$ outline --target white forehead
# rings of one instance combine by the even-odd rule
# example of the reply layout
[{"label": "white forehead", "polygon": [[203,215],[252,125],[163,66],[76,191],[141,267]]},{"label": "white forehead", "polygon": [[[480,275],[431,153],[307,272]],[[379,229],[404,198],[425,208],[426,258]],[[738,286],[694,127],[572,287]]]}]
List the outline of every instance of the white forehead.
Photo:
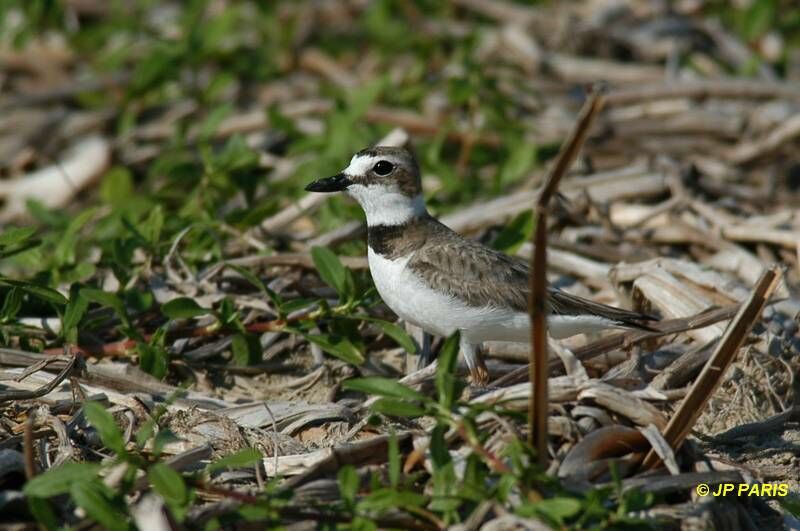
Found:
[{"label": "white forehead", "polygon": [[356,154],[352,158],[348,167],[343,170],[344,175],[359,176],[364,175],[373,168],[376,163],[382,160],[387,160],[397,165],[397,160],[393,157],[389,155]]},{"label": "white forehead", "polygon": [[352,158],[348,167],[344,169],[343,173],[354,176],[364,175],[380,160],[385,160],[378,156],[362,154],[355,154]]}]

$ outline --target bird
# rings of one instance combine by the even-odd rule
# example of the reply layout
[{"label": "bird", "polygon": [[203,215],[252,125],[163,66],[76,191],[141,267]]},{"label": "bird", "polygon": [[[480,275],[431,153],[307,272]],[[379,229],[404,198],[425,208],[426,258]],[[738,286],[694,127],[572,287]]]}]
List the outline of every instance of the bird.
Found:
[{"label": "bird", "polygon": [[[530,342],[530,324],[528,308],[530,270],[526,263],[461,235],[440,222],[428,212],[422,191],[420,167],[411,151],[402,147],[377,146],[358,151],[345,169],[333,176],[313,181],[305,187],[305,191],[325,193],[343,192],[355,199],[366,215],[369,270],[378,293],[389,308],[399,317],[431,334],[446,337],[460,331],[459,348],[469,370],[471,383],[482,386],[488,382],[489,373],[480,353],[481,343],[492,340],[501,341]],[[548,291],[548,332],[555,339],[562,339],[582,333],[592,333],[611,328],[653,330],[648,324],[655,317],[595,302],[549,286]]]}]

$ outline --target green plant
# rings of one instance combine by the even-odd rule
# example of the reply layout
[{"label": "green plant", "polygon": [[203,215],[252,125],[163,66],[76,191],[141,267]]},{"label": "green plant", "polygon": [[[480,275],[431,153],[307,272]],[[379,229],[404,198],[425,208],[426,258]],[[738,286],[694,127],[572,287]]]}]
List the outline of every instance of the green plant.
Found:
[{"label": "green plant", "polygon": [[[498,405],[484,406],[462,400],[463,381],[455,376],[455,365],[458,353],[458,334],[447,339],[440,352],[435,380],[436,397],[429,397],[394,380],[376,377],[351,379],[344,382],[344,389],[366,393],[378,397],[371,407],[372,413],[394,418],[411,420],[426,417],[434,419],[426,451],[431,463],[431,473],[401,474],[396,441],[390,445],[387,467],[388,480],[374,476],[368,487],[363,488],[354,469],[345,467],[339,471],[339,483],[342,500],[341,508],[354,516],[352,529],[371,529],[369,522],[399,509],[436,525],[451,525],[461,522],[484,501],[491,500],[509,507],[520,517],[534,517],[556,528],[587,529],[609,526],[616,528],[650,528],[645,522],[629,516],[630,512],[648,507],[654,501],[651,495],[644,496],[635,490],[623,491],[619,480],[611,487],[590,490],[584,493],[569,491],[537,467],[531,448],[521,440],[511,437],[499,455],[486,448],[489,433],[479,427],[481,414],[488,413],[519,421],[519,415]],[[466,455],[460,452],[458,462],[449,448],[457,440],[470,449]]]},{"label": "green plant", "polygon": [[[135,434],[135,440],[127,443],[114,416],[99,403],[88,401],[83,406],[83,414],[91,427],[95,430],[111,455],[101,462],[68,462],[48,470],[27,482],[24,489],[31,512],[42,525],[49,529],[58,529],[58,522],[70,521],[69,515],[58,512],[64,507],[60,502],[57,506],[51,501],[67,495],[72,504],[83,509],[87,516],[105,528],[125,530],[134,528],[125,497],[142,489],[141,483],[136,480],[141,472],[146,476],[149,487],[161,496],[175,521],[182,523],[189,508],[195,501],[198,490],[219,491],[210,481],[213,474],[223,469],[249,467],[261,462],[262,454],[253,448],[246,449],[213,462],[198,472],[182,473],[165,464],[162,453],[165,445],[177,439],[168,429],[158,427],[160,417],[165,413],[171,400],[156,410],[151,419],[139,427]],[[102,478],[119,467],[123,469],[118,484],[107,484]],[[253,500],[253,505],[270,510],[272,501],[269,496]]]}]

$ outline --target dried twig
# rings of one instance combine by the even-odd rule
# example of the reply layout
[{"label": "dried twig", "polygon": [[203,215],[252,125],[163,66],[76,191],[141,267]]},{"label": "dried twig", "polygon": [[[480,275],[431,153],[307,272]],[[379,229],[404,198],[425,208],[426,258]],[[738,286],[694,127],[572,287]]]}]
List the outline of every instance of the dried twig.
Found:
[{"label": "dried twig", "polygon": [[31,408],[29,415],[24,424],[23,441],[24,467],[26,479],[30,480],[37,474],[37,468],[35,462],[35,458],[33,444],[33,432],[35,421],[35,408]]},{"label": "dried twig", "polygon": [[778,431],[785,429],[787,423],[796,422],[800,422],[800,406],[795,406],[787,410],[762,421],[740,425],[732,428],[727,431],[717,435],[713,438],[717,441],[728,443],[743,438],[756,435],[762,435],[769,432]]},{"label": "dried twig", "polygon": [[547,237],[547,211],[550,200],[557,191],[560,180],[572,164],[583,144],[593,120],[602,107],[604,90],[597,85],[585,103],[578,120],[569,137],[562,147],[539,195],[536,206],[537,220],[533,241],[534,246],[531,265],[529,310],[531,325],[531,338],[532,346],[530,366],[530,380],[533,386],[533,391],[530,396],[528,442],[536,448],[539,464],[545,466],[547,458],[547,420],[548,414],[547,391],[548,366],[546,317],[547,305],[546,253]]},{"label": "dried twig", "polygon": [[[331,454],[303,473],[284,482],[283,487],[288,488],[295,488],[307,482],[336,471],[342,466],[347,464],[360,465],[371,462],[385,462],[388,457],[389,436],[384,435],[350,444],[338,445],[329,449]],[[401,448],[411,445],[411,433],[405,432],[396,435],[398,444]]]},{"label": "dried twig", "polygon": [[[761,313],[767,301],[779,283],[780,275],[776,266],[764,272],[748,300],[741,307],[735,319],[731,322],[713,354],[705,366],[678,410],[670,420],[663,436],[674,450],[679,448],[704,409],[706,404],[718,386],[750,329]],[[660,458],[652,450],[647,456],[643,464],[644,469],[652,468],[660,462]]]},{"label": "dried twig", "polygon": [[732,148],[727,157],[730,162],[734,164],[742,164],[750,162],[759,157],[766,155],[775,151],[785,144],[797,138],[800,134],[800,114],[796,114],[777,127],[764,137],[754,140],[745,140]]},{"label": "dried twig", "polygon": [[68,358],[61,358],[57,361],[66,361],[66,364],[60,373],[47,384],[37,389],[31,391],[27,390],[19,390],[13,389],[0,392],[0,403],[17,400],[27,400],[37,398],[46,395],[55,389],[72,371],[75,366],[78,354],[73,354]]},{"label": "dried twig", "polygon": [[110,143],[104,138],[96,135],[81,140],[57,163],[31,173],[20,179],[0,181],[0,196],[5,202],[5,206],[0,211],[0,220],[6,222],[24,216],[26,212],[26,201],[33,199],[40,201],[47,207],[58,208],[66,206],[75,195],[98,178],[109,165],[111,157]]},{"label": "dried twig", "polygon": [[607,97],[607,106],[619,106],[660,99],[690,98],[701,99],[712,97],[717,98],[746,99],[765,99],[778,98],[790,100],[800,100],[800,91],[797,86],[790,83],[772,82],[761,80],[725,79],[705,80],[674,82],[621,88],[610,92]]}]

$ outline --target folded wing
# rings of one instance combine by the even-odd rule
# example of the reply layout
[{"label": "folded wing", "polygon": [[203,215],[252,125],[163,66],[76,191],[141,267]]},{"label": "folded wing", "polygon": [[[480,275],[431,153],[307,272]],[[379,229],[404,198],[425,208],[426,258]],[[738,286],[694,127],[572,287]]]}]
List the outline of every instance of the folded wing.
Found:
[{"label": "folded wing", "polygon": [[[438,229],[429,236],[426,244],[415,251],[407,266],[433,288],[463,300],[473,306],[487,306],[508,307],[521,312],[528,312],[529,268],[526,263],[484,246],[478,242],[464,238],[440,223]],[[590,315],[604,318],[622,326],[652,330],[646,323],[655,319],[651,316],[602,304],[549,287],[549,304],[551,313],[568,316]]]}]

